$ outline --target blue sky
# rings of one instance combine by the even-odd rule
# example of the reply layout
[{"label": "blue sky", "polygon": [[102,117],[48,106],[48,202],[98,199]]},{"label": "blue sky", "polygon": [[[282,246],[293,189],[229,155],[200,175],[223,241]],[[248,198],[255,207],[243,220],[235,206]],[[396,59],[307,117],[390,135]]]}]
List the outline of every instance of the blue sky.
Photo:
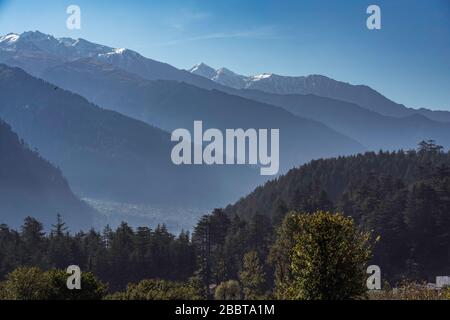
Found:
[{"label": "blue sky", "polygon": [[[126,47],[137,51],[150,58],[169,63],[179,68],[188,68],[199,62],[205,62],[214,67],[224,66],[236,72],[248,75],[269,72],[285,75],[323,74],[339,80],[357,84],[367,84],[395,101],[411,107],[421,107],[450,110],[450,0],[412,0],[339,0],[308,0],[302,1],[280,0],[201,0],[129,0],[125,1],[101,0],[39,0],[0,0],[0,34],[37,30],[57,36],[81,37],[91,41],[117,47]],[[366,9],[371,3],[381,6],[382,20],[382,30],[369,31],[366,27]],[[77,32],[66,29],[66,7],[75,3],[81,7],[82,29]]]}]

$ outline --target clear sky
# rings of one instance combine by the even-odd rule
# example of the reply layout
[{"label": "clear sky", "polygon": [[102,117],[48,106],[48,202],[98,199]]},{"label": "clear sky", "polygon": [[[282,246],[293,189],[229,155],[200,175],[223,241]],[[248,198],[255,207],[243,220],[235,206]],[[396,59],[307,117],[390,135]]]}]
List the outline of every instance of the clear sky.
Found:
[{"label": "clear sky", "polygon": [[[37,30],[57,36],[81,37],[88,40],[116,47],[125,47],[136,50],[145,56],[186,69],[199,62],[204,62],[214,67],[226,67],[236,72],[248,75],[269,72],[285,75],[323,74],[339,80],[357,84],[367,84],[395,101],[411,107],[421,107],[450,110],[450,0],[303,0],[177,0],[129,0],[125,1],[103,0],[0,0],[0,34]],[[66,28],[66,9],[71,3],[81,7],[82,30],[72,31]],[[381,6],[382,30],[368,30],[366,26],[366,9],[371,3]]]}]

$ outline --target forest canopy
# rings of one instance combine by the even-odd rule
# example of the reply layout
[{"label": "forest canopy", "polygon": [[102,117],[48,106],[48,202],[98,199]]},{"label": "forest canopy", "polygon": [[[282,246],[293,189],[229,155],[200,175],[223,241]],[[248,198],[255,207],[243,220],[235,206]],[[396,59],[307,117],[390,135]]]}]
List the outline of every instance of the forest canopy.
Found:
[{"label": "forest canopy", "polygon": [[[346,251],[355,253],[349,278],[361,280],[363,265],[374,264],[380,266],[384,282],[395,286],[406,279],[433,282],[436,276],[450,274],[450,153],[431,142],[423,142],[418,150],[391,152],[371,152],[353,156],[313,161],[259,187],[250,195],[224,209],[217,209],[201,218],[191,233],[183,230],[179,235],[172,235],[163,224],[152,229],[146,226],[132,228],[125,221],[114,230],[107,226],[101,231],[93,229],[72,234],[59,214],[49,233],[45,233],[42,223],[31,217],[26,218],[20,230],[13,230],[4,224],[0,225],[0,281],[7,281],[9,274],[21,266],[35,267],[44,272],[57,269],[62,270],[73,264],[90,273],[107,286],[109,293],[120,292],[115,297],[177,297],[214,298],[214,290],[219,297],[255,299],[281,297],[297,298],[350,297],[361,293],[361,287],[355,286],[344,293],[328,292],[321,282],[316,282],[321,291],[306,288],[301,280],[291,282],[297,286],[294,295],[285,290],[280,273],[287,270],[296,276],[312,279],[323,263],[309,271],[302,267],[306,261],[322,261],[305,255],[305,248],[316,244],[309,242],[314,236],[302,237],[300,233],[295,236],[296,243],[286,246],[284,240],[293,231],[285,226],[293,221],[300,226],[296,230],[315,230],[315,225],[306,218],[319,215],[333,236],[324,246],[337,254],[338,250],[331,249],[336,241],[342,241]],[[356,247],[351,247],[349,239],[358,239]],[[335,261],[336,256],[329,255],[326,261]],[[165,295],[154,288],[165,288]],[[328,219],[339,213],[336,219]]]}]

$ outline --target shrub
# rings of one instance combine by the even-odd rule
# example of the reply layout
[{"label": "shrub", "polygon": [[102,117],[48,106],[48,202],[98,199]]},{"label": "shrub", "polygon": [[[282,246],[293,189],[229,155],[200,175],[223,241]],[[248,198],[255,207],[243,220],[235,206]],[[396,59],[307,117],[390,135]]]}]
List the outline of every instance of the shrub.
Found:
[{"label": "shrub", "polygon": [[64,270],[53,270],[46,272],[34,267],[19,267],[7,275],[6,280],[0,284],[0,299],[11,300],[83,300],[102,299],[106,291],[106,286],[95,278],[92,273],[82,273],[81,278],[81,290],[69,290],[66,283],[69,276]]},{"label": "shrub", "polygon": [[238,281],[234,280],[231,280],[223,282],[222,283],[218,285],[215,291],[215,299],[218,300],[237,300],[241,299],[241,289]]},{"label": "shrub", "polygon": [[108,296],[107,299],[114,300],[199,300],[200,298],[196,289],[189,283],[185,283],[163,280],[146,279],[136,284],[129,284],[125,292],[119,292]]}]

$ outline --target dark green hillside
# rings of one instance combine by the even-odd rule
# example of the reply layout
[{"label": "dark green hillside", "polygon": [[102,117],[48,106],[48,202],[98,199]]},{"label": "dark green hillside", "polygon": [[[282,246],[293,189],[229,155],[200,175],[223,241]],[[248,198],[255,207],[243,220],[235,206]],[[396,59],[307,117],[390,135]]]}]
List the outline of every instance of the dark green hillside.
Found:
[{"label": "dark green hillside", "polygon": [[285,175],[258,188],[248,196],[225,209],[228,214],[236,214],[247,219],[259,214],[270,218],[274,224],[278,223],[287,211],[294,210],[305,212],[312,212],[318,209],[340,211],[352,217],[366,230],[373,230],[375,236],[381,236],[375,249],[373,263],[379,264],[386,276],[392,279],[398,279],[404,276],[431,280],[437,275],[450,274],[450,153],[431,143],[422,143],[418,151],[366,153],[361,155],[313,161],[305,165],[290,171]]},{"label": "dark green hillside", "polygon": [[[211,285],[239,279],[246,295],[273,297],[272,293],[278,294],[285,284],[291,284],[288,277],[293,263],[302,263],[290,257],[292,246],[302,237],[303,243],[317,243],[324,239],[331,254],[321,255],[322,266],[328,264],[326,257],[335,257],[328,273],[322,273],[322,269],[313,269],[311,275],[327,274],[332,278],[343,271],[342,263],[336,257],[346,257],[354,242],[354,230],[359,231],[353,220],[362,227],[371,243],[378,237],[370,264],[380,265],[383,281],[388,280],[393,287],[405,278],[422,281],[434,281],[435,276],[450,274],[450,186],[449,153],[443,153],[436,145],[424,143],[419,151],[388,153],[372,153],[351,157],[315,161],[290,172],[276,181],[268,183],[226,210],[217,209],[199,220],[191,236],[183,231],[177,238],[162,225],[152,229],[145,227],[134,229],[124,223],[114,230],[106,226],[102,233],[92,230],[72,236],[57,231],[66,227],[60,220],[45,237],[34,219],[26,220],[20,233],[0,225],[0,279],[19,266],[30,250],[38,254],[27,264],[40,266],[45,269],[54,267],[61,268],[74,261],[84,270],[92,272],[109,285],[110,290],[125,290],[127,283],[136,283],[144,279],[158,279],[182,281],[189,286],[201,289],[202,296],[207,296],[203,289]],[[319,212],[310,214],[317,209],[343,212],[355,219]],[[363,275],[367,266],[365,252],[353,251],[361,258]],[[299,210],[299,215],[291,214],[284,219],[282,228],[278,228],[283,217],[291,209]],[[355,276],[353,262],[344,265],[351,268],[347,275]],[[308,232],[301,232],[297,223],[308,225]],[[38,242],[26,242],[29,237],[37,238]],[[356,274],[358,286],[363,285]],[[353,226],[343,230],[338,226]],[[340,290],[347,286],[335,286]],[[232,214],[237,212],[241,217]]]},{"label": "dark green hillside", "polygon": [[92,223],[92,216],[93,210],[75,196],[72,192],[67,182],[60,171],[47,161],[40,157],[38,153],[29,149],[18,137],[7,124],[0,119],[0,223],[8,223],[17,227],[27,215],[33,215],[48,225],[54,221],[57,213],[61,213],[74,229],[90,227]]}]

